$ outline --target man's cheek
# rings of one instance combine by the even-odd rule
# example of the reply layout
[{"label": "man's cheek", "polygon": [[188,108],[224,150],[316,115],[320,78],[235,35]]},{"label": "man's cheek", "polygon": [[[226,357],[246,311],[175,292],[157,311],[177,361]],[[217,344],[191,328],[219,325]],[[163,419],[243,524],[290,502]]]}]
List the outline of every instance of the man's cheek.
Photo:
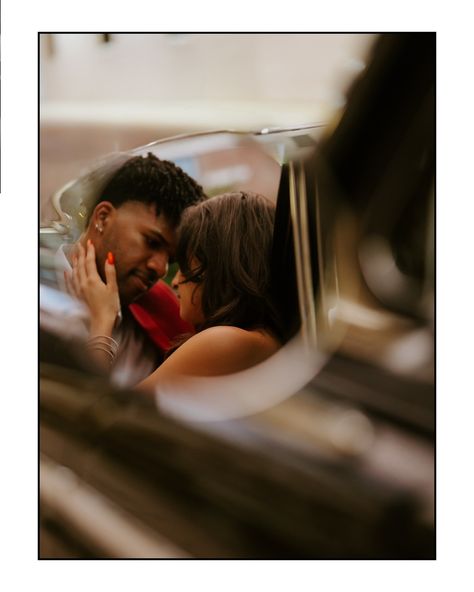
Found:
[{"label": "man's cheek", "polygon": [[121,265],[116,263],[115,268],[117,281],[119,284],[124,282],[127,278],[128,274],[123,268]]}]

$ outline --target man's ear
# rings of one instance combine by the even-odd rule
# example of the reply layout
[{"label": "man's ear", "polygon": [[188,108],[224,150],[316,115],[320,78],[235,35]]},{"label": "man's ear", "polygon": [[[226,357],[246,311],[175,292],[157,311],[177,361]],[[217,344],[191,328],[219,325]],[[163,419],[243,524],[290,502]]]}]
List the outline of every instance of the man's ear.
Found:
[{"label": "man's ear", "polygon": [[93,211],[90,221],[90,230],[94,233],[102,234],[104,230],[110,222],[113,217],[115,213],[115,208],[111,202],[105,201],[100,201],[96,206]]}]

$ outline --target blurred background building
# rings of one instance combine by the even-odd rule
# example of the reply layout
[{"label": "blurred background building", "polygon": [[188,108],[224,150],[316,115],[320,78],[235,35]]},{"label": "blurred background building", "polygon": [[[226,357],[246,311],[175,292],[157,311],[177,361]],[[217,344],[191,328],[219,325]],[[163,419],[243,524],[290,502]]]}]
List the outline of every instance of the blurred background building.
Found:
[{"label": "blurred background building", "polygon": [[235,129],[244,130],[328,121],[333,113],[344,104],[346,88],[356,75],[364,69],[366,56],[377,35],[369,34],[125,34],[103,33],[73,34],[42,33],[40,37],[40,180],[41,220],[46,221],[54,215],[46,204],[52,193],[100,156],[116,150],[127,150],[157,139],[181,133],[217,129]]}]

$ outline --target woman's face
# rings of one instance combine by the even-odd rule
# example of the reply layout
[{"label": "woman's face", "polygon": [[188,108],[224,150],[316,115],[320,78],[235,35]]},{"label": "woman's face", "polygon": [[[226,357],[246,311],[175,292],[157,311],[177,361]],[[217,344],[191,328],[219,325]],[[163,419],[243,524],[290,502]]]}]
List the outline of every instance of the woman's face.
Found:
[{"label": "woman's face", "polygon": [[[173,288],[177,290],[177,294],[180,304],[180,314],[181,318],[194,326],[197,326],[203,323],[205,319],[202,310],[202,294],[203,284],[190,281],[186,282],[182,273],[179,269],[172,281]],[[191,264],[191,270],[198,268],[199,264],[197,260],[192,259]]]}]

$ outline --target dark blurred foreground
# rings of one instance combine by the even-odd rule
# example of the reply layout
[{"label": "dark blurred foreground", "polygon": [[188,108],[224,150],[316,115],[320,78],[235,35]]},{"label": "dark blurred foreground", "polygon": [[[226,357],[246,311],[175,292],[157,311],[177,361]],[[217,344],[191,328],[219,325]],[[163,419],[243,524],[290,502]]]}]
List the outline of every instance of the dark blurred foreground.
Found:
[{"label": "dark blurred foreground", "polygon": [[[57,369],[45,366],[42,377],[41,432],[42,510],[40,546],[41,557],[75,556],[88,557],[227,557],[388,558],[433,557],[432,509],[427,506],[433,466],[428,440],[395,428],[388,422],[374,421],[375,435],[362,414],[355,415],[352,406],[328,404],[328,398],[314,399],[303,392],[280,409],[272,410],[264,420],[258,417],[196,428],[185,427],[161,415],[130,393],[116,393],[102,383],[71,371],[60,377]],[[358,459],[358,451],[336,433],[338,424],[365,439],[376,438],[376,443],[358,442],[363,450],[371,444],[371,451]],[[312,427],[305,425],[300,406],[316,418]]]}]

